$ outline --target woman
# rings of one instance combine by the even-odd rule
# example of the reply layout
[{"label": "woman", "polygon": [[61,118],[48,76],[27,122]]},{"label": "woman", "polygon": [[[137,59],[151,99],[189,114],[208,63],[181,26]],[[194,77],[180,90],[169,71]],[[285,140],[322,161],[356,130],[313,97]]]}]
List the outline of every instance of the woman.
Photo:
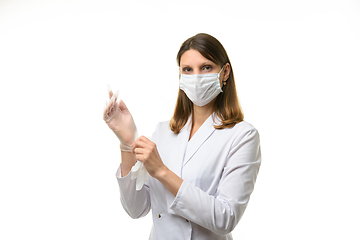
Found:
[{"label": "woman", "polygon": [[[135,140],[136,125],[123,101],[117,104],[115,94],[109,93],[112,100],[104,115],[104,119],[119,139],[121,143],[121,164],[116,175],[119,184],[122,204],[127,213],[133,218],[143,217],[152,209],[153,227],[149,239],[232,239],[231,232],[236,226],[244,212],[253,189],[261,161],[260,145],[258,132],[253,126],[243,120],[243,114],[238,102],[233,72],[226,51],[218,40],[208,34],[198,34],[183,42],[177,56],[180,74],[180,86],[174,113],[170,121],[158,123],[151,141],[143,136]],[[131,170],[137,161],[141,162],[151,176],[143,187],[137,192],[136,181],[131,178]]]}]

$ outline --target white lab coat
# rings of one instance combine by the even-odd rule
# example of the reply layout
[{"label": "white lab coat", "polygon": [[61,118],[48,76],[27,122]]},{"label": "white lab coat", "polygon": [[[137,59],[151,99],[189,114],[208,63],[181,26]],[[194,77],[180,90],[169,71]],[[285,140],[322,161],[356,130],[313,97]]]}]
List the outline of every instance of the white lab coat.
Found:
[{"label": "white lab coat", "polygon": [[254,187],[261,161],[259,134],[251,124],[243,121],[230,128],[218,130],[212,126],[219,123],[215,115],[211,115],[188,142],[191,125],[190,119],[179,134],[174,134],[169,127],[169,121],[159,123],[152,138],[156,145],[161,158],[164,163],[169,169],[182,178],[183,182],[176,196],[172,195],[157,179],[151,177],[140,191],[135,191],[135,180],[131,180],[131,172],[125,177],[121,176],[120,166],[116,174],[120,190],[121,202],[126,212],[133,218],[138,218],[146,215],[152,209],[153,227],[149,239],[164,240],[182,240],[187,239],[206,240],[210,239],[215,240],[232,239],[231,232],[236,226],[244,212]]}]

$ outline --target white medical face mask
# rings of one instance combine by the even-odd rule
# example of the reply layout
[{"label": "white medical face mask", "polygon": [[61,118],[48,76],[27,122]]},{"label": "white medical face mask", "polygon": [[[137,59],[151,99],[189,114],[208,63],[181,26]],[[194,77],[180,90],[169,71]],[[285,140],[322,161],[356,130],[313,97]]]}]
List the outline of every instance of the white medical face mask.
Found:
[{"label": "white medical face mask", "polygon": [[199,74],[189,75],[185,74],[181,74],[180,79],[180,89],[182,89],[190,100],[197,106],[203,106],[207,104],[213,100],[222,90],[220,84],[220,79],[219,81],[220,74],[224,67],[223,66],[219,73]]}]

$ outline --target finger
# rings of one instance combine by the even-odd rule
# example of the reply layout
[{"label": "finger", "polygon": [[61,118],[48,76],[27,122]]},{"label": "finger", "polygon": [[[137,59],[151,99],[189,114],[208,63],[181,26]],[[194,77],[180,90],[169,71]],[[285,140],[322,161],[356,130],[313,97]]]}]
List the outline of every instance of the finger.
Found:
[{"label": "finger", "polygon": [[150,145],[145,142],[140,140],[141,139],[137,139],[132,145],[133,153],[135,153],[135,150],[138,149],[150,149],[151,147]]},{"label": "finger", "polygon": [[105,104],[108,105],[104,110],[104,112],[103,117],[105,121],[108,121],[112,119],[115,114],[115,112],[117,108],[117,103],[115,102],[109,102]]},{"label": "finger", "polygon": [[111,111],[115,104],[113,103],[115,102],[110,101],[112,100],[107,100],[109,101],[106,101],[105,108],[105,110],[107,113]]},{"label": "finger", "polygon": [[136,140],[136,141],[144,143],[148,145],[152,145],[153,143],[151,140],[143,135],[142,135],[137,139]]},{"label": "finger", "polygon": [[109,107],[108,101],[105,101],[104,110],[104,114],[106,114]]},{"label": "finger", "polygon": [[111,92],[111,95],[109,91],[109,94],[111,101],[116,102],[118,98],[119,92],[119,90],[118,89],[115,93]]},{"label": "finger", "polygon": [[146,148],[140,148],[138,147],[134,149],[134,153],[136,154],[140,154],[141,155],[145,153],[146,153]]},{"label": "finger", "polygon": [[110,100],[106,100],[105,103],[105,110],[107,110],[110,106],[111,103]]},{"label": "finger", "polygon": [[[119,94],[119,90],[118,90],[114,93],[115,99],[116,99],[117,99]],[[115,100],[115,101],[116,101],[116,100]]]},{"label": "finger", "polygon": [[114,93],[116,94],[113,94],[110,100],[112,102],[117,102],[117,99],[119,94],[119,90]]},{"label": "finger", "polygon": [[153,145],[156,143],[153,142],[148,138],[142,135],[142,136],[139,137],[139,140],[149,145]]},{"label": "finger", "polygon": [[141,140],[136,140],[132,145],[133,152],[135,153],[135,149],[139,148],[142,149],[149,148],[149,145],[144,142],[140,141]]},{"label": "finger", "polygon": [[113,93],[111,88],[109,84],[107,84],[107,90],[109,94],[109,98],[111,98],[113,95]]},{"label": "finger", "polygon": [[135,154],[135,158],[137,161],[144,162],[144,161],[145,158],[143,154]]},{"label": "finger", "polygon": [[121,111],[128,110],[128,109],[123,100],[120,100],[119,104],[119,108]]}]

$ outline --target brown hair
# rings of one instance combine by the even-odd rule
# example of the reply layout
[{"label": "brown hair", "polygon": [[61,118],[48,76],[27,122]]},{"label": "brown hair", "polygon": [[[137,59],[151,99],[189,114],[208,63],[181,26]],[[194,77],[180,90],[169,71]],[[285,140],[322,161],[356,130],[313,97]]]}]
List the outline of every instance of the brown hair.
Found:
[{"label": "brown hair", "polygon": [[[221,120],[221,124],[213,126],[217,129],[231,128],[237,123],[243,121],[244,117],[241,107],[238,100],[237,95],[234,77],[230,61],[224,48],[218,40],[210,35],[204,33],[200,33],[186,40],[182,45],[177,55],[177,63],[180,67],[180,60],[183,53],[191,49],[197,50],[201,55],[218,65],[223,66],[228,62],[230,65],[230,74],[226,84],[222,88],[223,92],[216,97],[214,104],[214,111]],[[193,104],[182,90],[179,88],[178,96],[173,116],[170,122],[170,128],[174,133],[178,134],[185,125],[193,110]]]}]

